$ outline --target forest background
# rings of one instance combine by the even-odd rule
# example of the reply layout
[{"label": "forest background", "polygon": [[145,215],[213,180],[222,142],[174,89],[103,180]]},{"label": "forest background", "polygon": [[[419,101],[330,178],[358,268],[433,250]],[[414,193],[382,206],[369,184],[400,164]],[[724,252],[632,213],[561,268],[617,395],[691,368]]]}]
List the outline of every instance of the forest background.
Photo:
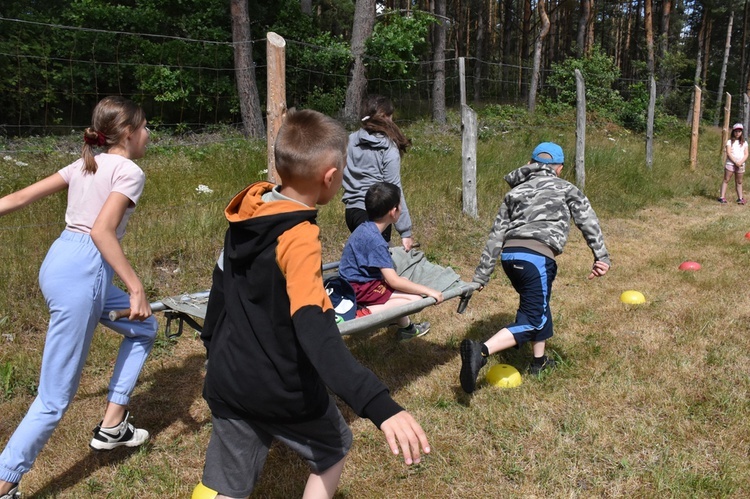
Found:
[{"label": "forest background", "polygon": [[553,115],[575,102],[574,68],[580,69],[586,80],[588,110],[638,132],[645,129],[649,76],[655,77],[657,92],[656,134],[678,121],[690,121],[694,85],[703,89],[702,119],[710,124],[718,124],[725,92],[733,96],[732,120],[747,122],[749,2],[670,0],[533,1],[527,0],[312,0],[246,1],[177,0],[4,1],[0,13],[0,132],[4,136],[69,133],[72,126],[86,126],[93,104],[107,94],[123,94],[143,103],[152,124],[180,132],[204,130],[221,124],[243,129],[245,134],[264,138],[265,76],[265,33],[272,30],[286,39],[288,106],[313,108],[351,122],[356,120],[358,102],[365,91],[386,94],[395,101],[401,121],[427,117],[444,124],[446,110],[459,103],[458,58],[465,57],[469,103],[474,107],[516,105]]}]

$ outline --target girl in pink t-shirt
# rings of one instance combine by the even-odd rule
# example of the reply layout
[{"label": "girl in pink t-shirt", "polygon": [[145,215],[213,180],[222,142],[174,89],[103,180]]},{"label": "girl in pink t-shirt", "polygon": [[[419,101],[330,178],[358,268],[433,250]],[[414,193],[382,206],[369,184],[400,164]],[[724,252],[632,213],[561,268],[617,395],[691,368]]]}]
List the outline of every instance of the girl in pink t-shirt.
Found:
[{"label": "girl in pink t-shirt", "polygon": [[735,184],[738,204],[745,205],[747,200],[743,197],[742,186],[742,181],[745,171],[745,163],[748,157],[748,145],[743,136],[744,126],[740,123],[736,123],[732,128],[731,135],[726,144],[726,159],[723,180],[720,190],[720,196],[718,201],[723,204],[727,203],[725,196],[729,180],[734,173],[735,178]]},{"label": "girl in pink t-shirt", "polygon": [[[40,269],[39,282],[51,315],[43,353],[38,395],[0,455],[0,499],[15,499],[18,495],[18,482],[31,467],[75,395],[97,323],[101,323],[123,336],[108,391],[107,404],[103,419],[96,427],[89,446],[96,450],[110,450],[120,446],[136,447],[148,441],[149,433],[129,423],[127,407],[138,376],[153,345],[157,329],[143,285],[128,261],[120,244],[128,219],[141,195],[145,181],[144,173],[132,160],[143,157],[149,137],[145,116],[140,106],[122,97],[107,97],[99,102],[93,111],[92,124],[85,132],[81,159],[40,181],[0,199],[0,216],[21,208],[41,198],[67,189],[66,228],[50,248]],[[130,308],[128,320],[113,322],[108,319],[109,311]],[[118,275],[127,288],[126,292],[112,284],[114,274]],[[104,151],[94,155],[96,146]]]}]

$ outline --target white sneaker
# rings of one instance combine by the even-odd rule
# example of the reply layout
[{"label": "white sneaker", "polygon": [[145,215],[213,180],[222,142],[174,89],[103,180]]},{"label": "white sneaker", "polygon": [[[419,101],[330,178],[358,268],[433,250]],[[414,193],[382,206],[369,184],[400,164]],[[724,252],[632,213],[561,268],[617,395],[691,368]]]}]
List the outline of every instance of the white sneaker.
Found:
[{"label": "white sneaker", "polygon": [[20,499],[20,494],[18,491],[18,484],[16,484],[12,489],[0,497],[0,499]]},{"label": "white sneaker", "polygon": [[93,431],[93,438],[90,443],[90,447],[95,450],[100,451],[111,450],[121,446],[132,447],[137,447],[143,444],[149,440],[149,434],[147,430],[135,428],[132,424],[128,423],[129,413],[127,411],[124,420],[117,426],[110,428],[105,428],[101,427],[101,421]]}]

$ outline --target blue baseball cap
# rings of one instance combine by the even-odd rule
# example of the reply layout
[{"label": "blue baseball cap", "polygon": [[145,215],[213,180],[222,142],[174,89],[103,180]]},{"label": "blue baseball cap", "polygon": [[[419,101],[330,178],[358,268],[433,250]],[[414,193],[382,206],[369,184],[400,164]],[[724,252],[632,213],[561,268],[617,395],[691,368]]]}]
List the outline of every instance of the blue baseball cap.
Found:
[{"label": "blue baseball cap", "polygon": [[[563,149],[557,144],[550,142],[542,142],[533,150],[532,159],[537,162],[547,164],[564,164],[564,156]],[[544,153],[551,155],[551,159],[539,156]]]}]

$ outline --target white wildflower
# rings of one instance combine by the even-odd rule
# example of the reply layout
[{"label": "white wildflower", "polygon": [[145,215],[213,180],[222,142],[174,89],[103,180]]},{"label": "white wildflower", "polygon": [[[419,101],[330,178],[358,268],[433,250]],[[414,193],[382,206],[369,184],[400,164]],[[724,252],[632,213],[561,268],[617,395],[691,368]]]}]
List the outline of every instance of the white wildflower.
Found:
[{"label": "white wildflower", "polygon": [[13,160],[12,157],[6,155],[2,158],[6,161],[11,161]]},{"label": "white wildflower", "polygon": [[616,139],[612,137],[608,137],[608,140],[615,142],[616,140]]},{"label": "white wildflower", "polygon": [[14,163],[18,166],[28,166],[28,164],[24,162],[20,161],[17,161]]},{"label": "white wildflower", "polygon": [[213,190],[209,188],[209,187],[203,184],[200,184],[196,189],[197,192],[203,194],[208,194],[213,193]]},{"label": "white wildflower", "polygon": [[261,175],[266,175],[268,173],[268,169],[263,169],[258,172],[260,176]]}]

